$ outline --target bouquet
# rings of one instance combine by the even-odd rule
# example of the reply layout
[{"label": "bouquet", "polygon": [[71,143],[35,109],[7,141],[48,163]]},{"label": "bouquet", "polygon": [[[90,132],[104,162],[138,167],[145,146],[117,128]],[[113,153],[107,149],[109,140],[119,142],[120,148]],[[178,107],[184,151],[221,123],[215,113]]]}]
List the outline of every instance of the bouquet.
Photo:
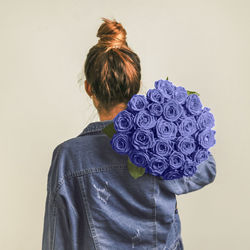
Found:
[{"label": "bouquet", "polygon": [[126,109],[118,113],[114,119],[114,122],[104,128],[103,132],[111,138],[110,143],[113,149],[118,153],[124,155],[128,155],[128,169],[131,176],[136,179],[145,173],[160,177],[166,180],[176,179],[185,176],[192,176],[196,171],[199,164],[207,159],[210,153],[208,149],[215,144],[215,131],[211,129],[214,125],[214,117],[209,107],[202,107],[198,92],[188,91],[183,86],[176,86],[167,79],[165,80],[161,79],[154,82],[154,88],[147,91],[146,96],[135,94],[128,103]]}]

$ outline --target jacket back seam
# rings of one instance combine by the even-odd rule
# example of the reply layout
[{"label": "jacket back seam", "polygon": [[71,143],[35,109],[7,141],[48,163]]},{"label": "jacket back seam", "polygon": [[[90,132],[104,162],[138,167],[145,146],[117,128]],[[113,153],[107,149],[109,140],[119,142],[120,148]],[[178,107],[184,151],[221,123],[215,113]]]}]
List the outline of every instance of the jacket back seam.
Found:
[{"label": "jacket back seam", "polygon": [[[81,183],[81,182],[80,178],[77,178],[79,184],[82,188],[80,188],[81,195],[83,199],[84,206],[86,207],[86,215],[89,226],[93,241],[95,249],[98,250],[100,249],[100,246],[97,237],[96,231],[94,226],[92,217],[90,211],[89,205],[87,201],[86,195],[86,191],[83,183],[80,185]],[[82,183],[83,181],[84,181],[83,179]]]},{"label": "jacket back seam", "polygon": [[55,202],[56,196],[58,192],[65,182],[67,180],[74,177],[78,177],[88,175],[94,173],[110,171],[114,169],[118,169],[123,171],[127,170],[127,166],[121,165],[113,165],[113,166],[101,168],[93,169],[80,170],[80,171],[73,172],[61,178],[56,187],[54,192],[51,192],[51,200],[53,204],[54,200]]}]

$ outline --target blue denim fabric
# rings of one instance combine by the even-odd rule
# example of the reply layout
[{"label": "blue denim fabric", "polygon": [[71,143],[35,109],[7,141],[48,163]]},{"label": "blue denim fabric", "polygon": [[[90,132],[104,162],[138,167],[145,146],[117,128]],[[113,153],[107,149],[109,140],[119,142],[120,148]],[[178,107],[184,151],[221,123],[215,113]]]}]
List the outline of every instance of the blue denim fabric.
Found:
[{"label": "blue denim fabric", "polygon": [[191,177],[185,177],[173,180],[163,180],[158,177],[147,174],[137,179],[131,177],[127,168],[127,155],[120,155],[113,150],[109,142],[110,139],[100,130],[114,120],[92,122],[76,137],[63,142],[54,149],[47,181],[47,195],[45,208],[42,243],[42,250],[125,250],[132,249],[183,250],[183,244],[181,236],[181,226],[180,219],[176,205],[176,196],[197,190],[214,181],[216,174],[216,164],[212,155],[198,166],[195,174]]}]

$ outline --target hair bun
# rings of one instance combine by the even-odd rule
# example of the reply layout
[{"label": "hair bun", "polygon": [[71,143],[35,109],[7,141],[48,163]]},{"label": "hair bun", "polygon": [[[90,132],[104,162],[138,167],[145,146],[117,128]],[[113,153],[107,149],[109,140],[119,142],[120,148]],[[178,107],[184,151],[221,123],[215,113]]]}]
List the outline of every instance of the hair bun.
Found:
[{"label": "hair bun", "polygon": [[106,18],[102,18],[103,22],[104,21],[99,28],[96,36],[100,38],[98,42],[99,45],[108,47],[109,49],[114,48],[119,48],[125,46],[127,46],[126,37],[127,34],[126,31],[121,24],[122,23],[118,23],[115,19],[111,20]]}]

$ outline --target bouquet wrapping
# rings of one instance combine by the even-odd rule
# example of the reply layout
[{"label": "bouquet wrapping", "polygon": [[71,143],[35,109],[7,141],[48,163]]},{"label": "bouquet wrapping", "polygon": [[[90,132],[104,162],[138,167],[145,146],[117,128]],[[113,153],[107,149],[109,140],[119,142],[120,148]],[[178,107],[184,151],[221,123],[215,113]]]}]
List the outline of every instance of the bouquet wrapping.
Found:
[{"label": "bouquet wrapping", "polygon": [[208,149],[215,145],[215,131],[212,129],[215,124],[214,117],[209,108],[202,106],[198,93],[186,90],[183,86],[176,86],[167,79],[165,80],[161,79],[154,82],[154,88],[147,91],[146,96],[142,95],[134,95],[127,104],[127,108],[116,115],[113,122],[103,129],[103,132],[107,134],[110,138],[110,143],[113,149],[118,153],[124,155],[128,155],[128,168],[132,177],[137,178],[141,176],[145,173],[160,177],[166,180],[176,179],[185,176],[192,176],[196,171],[199,164],[207,159],[210,153]]}]

